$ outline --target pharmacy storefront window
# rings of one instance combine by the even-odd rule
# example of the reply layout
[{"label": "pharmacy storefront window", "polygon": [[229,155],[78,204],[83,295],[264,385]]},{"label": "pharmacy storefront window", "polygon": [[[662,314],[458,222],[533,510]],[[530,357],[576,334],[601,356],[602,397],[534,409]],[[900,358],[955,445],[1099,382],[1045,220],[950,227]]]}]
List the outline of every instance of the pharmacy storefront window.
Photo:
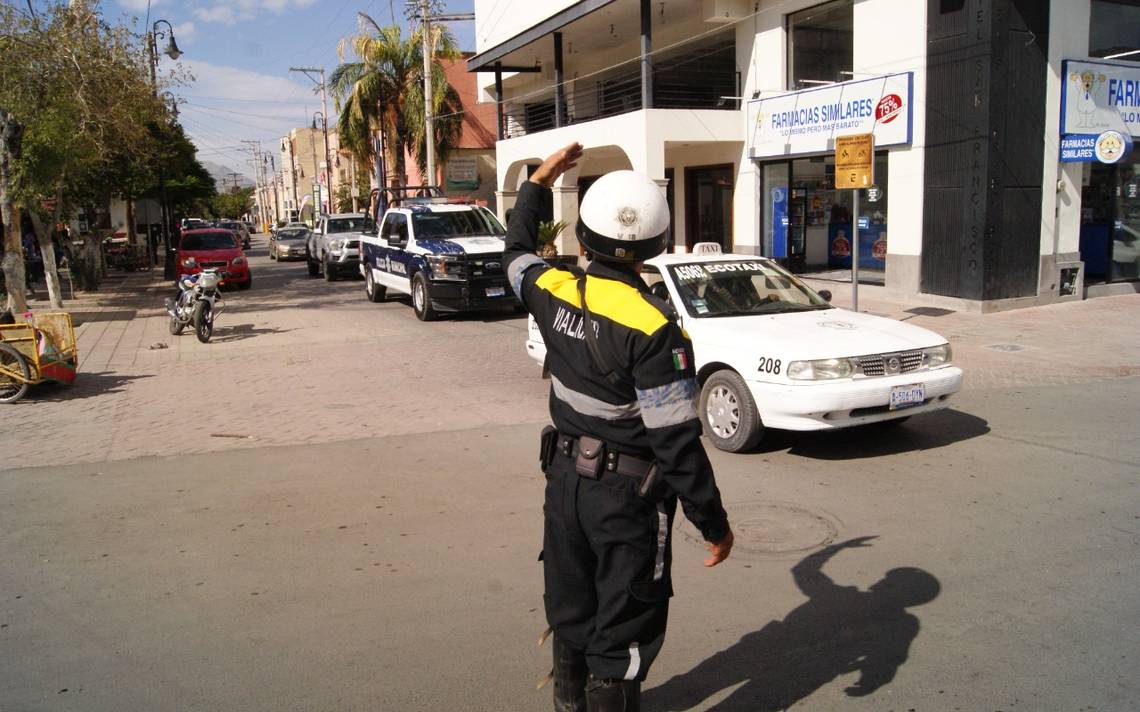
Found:
[{"label": "pharmacy storefront window", "polygon": [[834,0],[787,16],[788,76],[788,88],[799,89],[852,79],[854,23],[853,0]]},{"label": "pharmacy storefront window", "polygon": [[[913,76],[909,72],[867,80],[855,81],[754,100],[748,104],[749,154],[759,167],[758,206],[762,254],[782,261],[796,272],[851,268],[853,254],[858,251],[860,270],[885,270],[888,251],[888,147],[911,144],[911,104]],[[858,216],[853,214],[853,189],[838,190],[835,173],[835,138],[872,133],[875,147],[873,183],[860,187]]]},{"label": "pharmacy storefront window", "polygon": [[1137,168],[1140,157],[1134,147],[1140,139],[1140,63],[1102,59],[1067,60],[1062,63],[1061,130],[1059,159],[1061,163],[1083,163],[1082,174],[1081,223],[1079,246],[1080,257],[1085,267],[1086,283],[1140,279],[1140,179]]}]

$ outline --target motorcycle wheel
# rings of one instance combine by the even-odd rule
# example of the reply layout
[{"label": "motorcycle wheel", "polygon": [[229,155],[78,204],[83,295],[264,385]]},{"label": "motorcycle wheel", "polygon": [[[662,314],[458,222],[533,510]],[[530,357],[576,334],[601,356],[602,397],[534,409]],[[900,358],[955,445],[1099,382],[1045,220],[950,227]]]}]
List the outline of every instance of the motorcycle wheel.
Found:
[{"label": "motorcycle wheel", "polygon": [[213,326],[213,321],[211,312],[209,302],[205,301],[200,301],[195,305],[193,315],[193,322],[196,335],[199,341],[203,343],[208,342],[212,334]]},{"label": "motorcycle wheel", "polygon": [[169,320],[168,330],[170,334],[176,336],[180,335],[185,328],[186,324],[180,320],[172,316]]}]

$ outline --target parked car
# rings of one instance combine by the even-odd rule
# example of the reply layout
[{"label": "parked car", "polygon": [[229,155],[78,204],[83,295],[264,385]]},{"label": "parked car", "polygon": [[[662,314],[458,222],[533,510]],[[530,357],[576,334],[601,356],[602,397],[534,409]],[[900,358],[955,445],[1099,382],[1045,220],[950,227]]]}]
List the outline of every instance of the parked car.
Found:
[{"label": "parked car", "polygon": [[[696,371],[701,390],[698,412],[706,435],[718,449],[735,452],[755,447],[767,428],[806,431],[832,429],[872,423],[899,423],[911,416],[948,407],[951,396],[961,388],[963,371],[951,363],[952,351],[946,339],[931,331],[899,321],[833,307],[828,292],[817,293],[770,259],[715,252],[711,254],[668,254],[647,261],[641,274],[652,294],[673,304],[693,342]],[[527,352],[541,364],[546,357],[541,332],[532,317],[528,323]]]},{"label": "parked car", "polygon": [[505,229],[489,209],[477,205],[437,203],[427,199],[424,203],[410,202],[386,211],[378,229],[361,236],[361,271],[365,278],[365,292],[370,301],[382,301],[388,289],[411,295],[413,310],[420,320],[432,320],[442,311],[466,311],[517,307],[502,265]]},{"label": "parked car", "polygon": [[307,260],[308,272],[310,276],[324,275],[326,281],[334,281],[343,273],[356,274],[359,270],[359,238],[366,220],[364,213],[347,213],[345,214],[327,214],[320,217],[308,240],[308,256]]},{"label": "parked car", "polygon": [[251,245],[251,235],[245,224],[241,222],[233,220],[219,220],[215,222],[215,227],[231,230],[239,237],[241,247],[245,249],[249,249]]},{"label": "parked car", "polygon": [[249,289],[252,284],[252,275],[248,262],[237,238],[232,230],[213,228],[184,231],[180,239],[176,255],[176,283],[186,275],[195,274],[204,269],[210,268],[219,269],[226,284],[236,284],[239,289]]},{"label": "parked car", "polygon": [[179,228],[180,232],[208,227],[210,226],[206,220],[199,218],[183,218],[180,222]]},{"label": "parked car", "polygon": [[287,227],[279,228],[276,233],[270,236],[269,243],[269,256],[271,260],[277,260],[281,261],[306,259],[308,255],[307,245],[311,235],[309,228],[302,226],[300,227]]}]

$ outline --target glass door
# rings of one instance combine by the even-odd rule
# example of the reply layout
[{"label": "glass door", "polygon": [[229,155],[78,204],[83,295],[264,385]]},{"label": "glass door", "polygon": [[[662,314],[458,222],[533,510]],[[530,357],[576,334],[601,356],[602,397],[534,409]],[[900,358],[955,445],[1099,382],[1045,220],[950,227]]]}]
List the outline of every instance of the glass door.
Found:
[{"label": "glass door", "polygon": [[732,245],[734,171],[732,163],[714,166],[686,168],[686,245],[689,250],[698,242],[715,242],[726,252],[731,251]]}]

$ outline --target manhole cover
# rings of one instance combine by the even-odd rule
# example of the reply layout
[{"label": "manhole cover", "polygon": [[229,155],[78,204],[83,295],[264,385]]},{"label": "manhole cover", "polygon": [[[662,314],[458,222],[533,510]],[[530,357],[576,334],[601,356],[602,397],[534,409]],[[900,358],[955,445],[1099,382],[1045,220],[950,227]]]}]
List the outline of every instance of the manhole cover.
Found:
[{"label": "manhole cover", "polygon": [[[747,554],[762,557],[775,557],[809,551],[834,541],[839,531],[839,522],[835,517],[825,512],[787,503],[766,501],[735,503],[729,508],[730,521],[735,537],[735,541],[732,555]],[[682,520],[678,530],[684,540],[703,549],[706,543],[693,526],[678,513],[678,519]]]}]

